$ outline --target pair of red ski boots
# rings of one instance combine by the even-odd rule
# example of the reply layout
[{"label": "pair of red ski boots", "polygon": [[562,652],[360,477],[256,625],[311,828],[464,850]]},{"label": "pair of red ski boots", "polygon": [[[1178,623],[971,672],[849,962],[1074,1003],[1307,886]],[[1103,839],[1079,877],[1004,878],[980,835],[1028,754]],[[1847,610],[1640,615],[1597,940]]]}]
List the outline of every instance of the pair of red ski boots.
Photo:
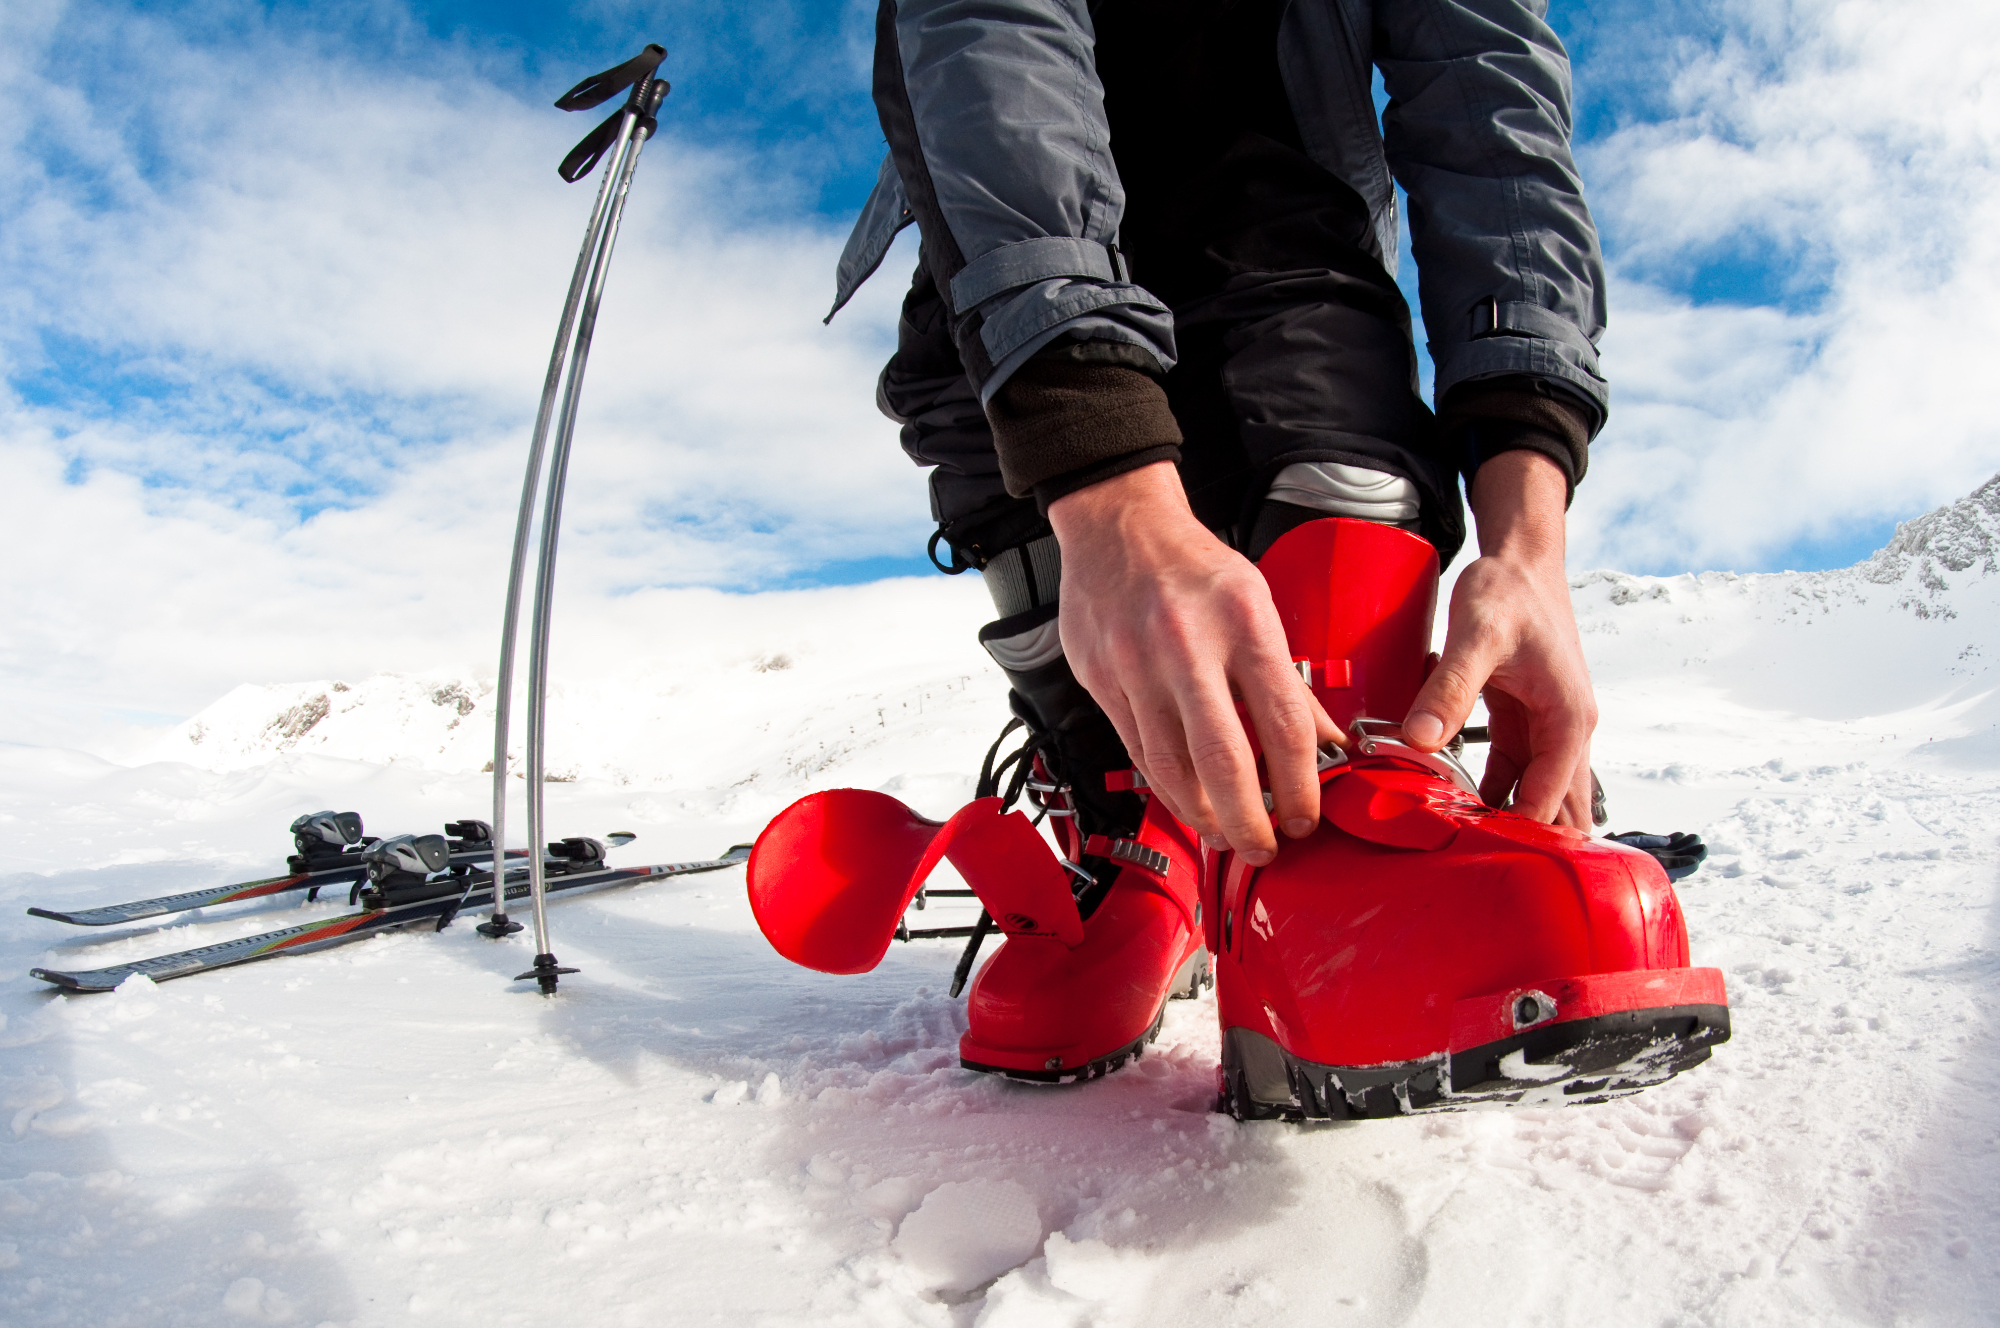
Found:
[{"label": "pair of red ski boots", "polygon": [[[1407,713],[1424,676],[1439,569],[1429,543],[1391,527],[1330,517],[1289,531],[1260,560],[1302,676],[1355,744],[1322,755],[1322,824],[1261,869],[1206,847],[1153,799],[1130,837],[1085,836],[1075,826],[1073,795],[1038,757],[1016,778],[1057,821],[1060,856],[1023,815],[983,796],[940,825],[880,793],[841,789],[809,796],[781,813],[760,836],[749,863],[750,903],[764,933],[787,959],[829,973],[867,972],[908,929],[902,917],[940,860],[949,858],[986,909],[976,931],[999,930],[1006,938],[972,984],[960,1057],[965,1067],[1045,1083],[1091,1078],[1116,1068],[1158,1034],[1167,998],[1196,995],[1213,972],[1221,1021],[1220,1107],[1241,1119],[1378,1117],[1479,1105],[1588,1103],[1637,1091],[1703,1061],[1730,1030],[1721,972],[1690,967],[1685,924],[1666,872],[1649,854],[1486,806],[1455,759],[1406,746],[1392,717]],[[1110,787],[1143,788],[1132,772],[1113,772]],[[989,760],[982,793],[998,792]]]}]

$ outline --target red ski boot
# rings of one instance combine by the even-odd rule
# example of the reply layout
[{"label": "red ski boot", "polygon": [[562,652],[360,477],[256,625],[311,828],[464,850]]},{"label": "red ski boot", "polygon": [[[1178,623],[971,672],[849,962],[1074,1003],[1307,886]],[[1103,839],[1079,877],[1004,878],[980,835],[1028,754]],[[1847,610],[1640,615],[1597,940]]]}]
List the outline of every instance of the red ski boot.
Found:
[{"label": "red ski boot", "polygon": [[1196,889],[1200,853],[1188,831],[1163,813],[1149,811],[1133,839],[1094,838],[1085,845],[1109,886],[1086,921],[1075,896],[1092,885],[1074,862],[1059,858],[1021,812],[1004,813],[998,796],[976,800],[944,823],[927,820],[886,794],[844,788],[807,796],[776,817],[757,840],[748,864],[749,898],[760,927],[781,955],[829,974],[873,970],[894,938],[911,936],[901,917],[941,859],[948,858],[987,909],[976,935],[991,927],[1007,938],[972,984],[960,1057],[965,1067],[1043,1083],[1095,1078],[1137,1055],[1158,1033],[1169,996],[1193,996],[1209,978]]},{"label": "red ski boot", "polygon": [[1071,858],[1086,861],[1107,886],[1083,926],[1082,942],[1069,950],[1010,937],[974,980],[968,997],[968,1028],[959,1045],[962,1066],[1031,1081],[1061,1082],[1098,1077],[1138,1055],[1160,1032],[1167,999],[1194,997],[1210,978],[1208,955],[1202,944],[1198,889],[1202,852],[1192,833],[1153,803],[1132,839],[1091,836]]},{"label": "red ski boot", "polygon": [[[1191,832],[1133,791],[1128,759],[1109,722],[1054,652],[1038,663],[1007,669],[1017,719],[1002,736],[1026,726],[1025,745],[996,766],[997,742],[982,768],[979,799],[942,824],[924,819],[884,794],[847,789],[812,795],[778,815],[760,837],[748,865],[750,900],[760,926],[779,952],[808,967],[845,974],[874,968],[893,938],[917,938],[901,918],[940,859],[948,857],[986,908],[975,929],[944,929],[942,935],[971,935],[951,991],[956,996],[989,929],[1006,938],[972,983],[960,1051],[965,1068],[1051,1084],[1098,1077],[1135,1056],[1159,1033],[1167,998],[1193,996],[1212,981],[1201,929],[1199,885],[1204,856]],[[1004,811],[1022,794],[1051,820],[1059,851],[1053,850],[1022,814]],[[1037,613],[1052,625],[1053,607],[994,625],[993,632],[1019,633]]]},{"label": "red ski boot", "polygon": [[1449,756],[1423,754],[1401,742],[1399,725],[1423,679],[1438,577],[1435,554],[1424,540],[1389,527],[1336,518],[1312,522],[1283,535],[1261,559],[1296,661],[1332,717],[1358,739],[1352,754],[1328,753],[1321,773],[1323,824],[1305,840],[1286,843],[1273,863],[1259,870],[1225,854],[1207,885],[1207,941],[1215,956],[1222,1032],[1221,1107],[1240,1118],[1348,1118],[1497,1104],[1587,1103],[1636,1091],[1701,1062],[1730,1031],[1720,970],[1689,968],[1686,928],[1667,874],[1650,855],[1483,805],[1470,779]]}]

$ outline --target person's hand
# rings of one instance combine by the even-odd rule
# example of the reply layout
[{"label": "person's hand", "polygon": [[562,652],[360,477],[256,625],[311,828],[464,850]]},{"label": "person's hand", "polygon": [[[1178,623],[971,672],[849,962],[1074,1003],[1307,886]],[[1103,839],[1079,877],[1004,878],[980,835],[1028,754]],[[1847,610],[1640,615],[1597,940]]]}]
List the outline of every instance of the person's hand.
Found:
[{"label": "person's hand", "polygon": [[1480,467],[1471,495],[1482,556],[1465,568],[1454,587],[1442,660],[1420,692],[1402,728],[1406,738],[1421,749],[1436,750],[1461,728],[1482,691],[1490,717],[1491,746],[1480,790],[1483,799],[1545,822],[1556,821],[1588,831],[1592,828],[1589,744],[1598,713],[1573,614],[1564,565],[1564,479],[1554,463],[1532,451],[1514,450],[1495,456]]},{"label": "person's hand", "polygon": [[[1063,553],[1060,632],[1072,671],[1107,713],[1154,796],[1213,847],[1233,849],[1252,865],[1265,865],[1276,853],[1272,814],[1289,837],[1304,837],[1317,825],[1320,801],[1315,752],[1320,740],[1345,740],[1294,668],[1268,585],[1253,565],[1214,536],[1192,516],[1175,467],[1163,460],[1058,498],[1047,512]],[[1262,747],[1274,810],[1267,813],[1252,752],[1234,701],[1242,701]]]}]

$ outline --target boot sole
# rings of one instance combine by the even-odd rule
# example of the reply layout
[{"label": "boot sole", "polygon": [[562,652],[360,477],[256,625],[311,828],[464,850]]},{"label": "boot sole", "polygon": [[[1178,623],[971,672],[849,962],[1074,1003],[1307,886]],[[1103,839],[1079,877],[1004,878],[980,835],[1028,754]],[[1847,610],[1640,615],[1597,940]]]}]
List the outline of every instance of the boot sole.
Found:
[{"label": "boot sole", "polygon": [[1730,1037],[1729,1011],[1725,1005],[1698,1004],[1624,1011],[1541,1025],[1483,1045],[1406,1062],[1365,1066],[1320,1065],[1293,1056],[1268,1037],[1245,1027],[1225,1030],[1217,1110],[1241,1120],[1323,1120],[1372,1119],[1483,1107],[1552,1106],[1601,1102],[1639,1092],[1709,1059],[1712,1047]]},{"label": "boot sole", "polygon": [[961,1068],[982,1073],[996,1074],[1021,1082],[1048,1085],[1084,1082],[1101,1077],[1140,1057],[1145,1047],[1157,1039],[1163,1025],[1167,1001],[1197,998],[1204,987],[1212,987],[1214,980],[1210,958],[1205,946],[1198,946],[1178,970],[1148,1029],[1137,1039],[1107,1054],[1075,1067],[1039,1070],[990,1064],[961,1057]]},{"label": "boot sole", "polygon": [[987,1064],[961,1057],[961,1068],[977,1072],[1000,1075],[1018,1082],[1046,1085],[1056,1085],[1085,1082],[1102,1077],[1141,1056],[1146,1046],[1157,1039],[1163,1025],[1166,1004],[1164,998],[1148,1029],[1137,1039],[1104,1056],[1090,1060],[1079,1066],[1046,1070],[1037,1070]]}]

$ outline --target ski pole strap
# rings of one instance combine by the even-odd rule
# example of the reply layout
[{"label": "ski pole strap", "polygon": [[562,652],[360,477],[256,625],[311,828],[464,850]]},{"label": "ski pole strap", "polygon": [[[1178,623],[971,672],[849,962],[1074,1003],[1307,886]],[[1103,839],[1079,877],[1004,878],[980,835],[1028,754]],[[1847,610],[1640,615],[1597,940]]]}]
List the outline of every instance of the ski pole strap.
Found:
[{"label": "ski pole strap", "polygon": [[[627,103],[595,128],[568,153],[558,167],[559,175],[567,182],[573,183],[589,174],[606,151],[616,142],[622,120],[629,114],[635,116],[634,137],[639,140],[649,137],[657,130],[656,112],[671,86],[666,80],[652,78],[649,74],[631,85],[632,91]],[[568,109],[579,109],[598,103],[593,100]],[[595,77],[607,78],[619,71],[614,70]],[[662,48],[648,47],[649,51]]]},{"label": "ski pole strap", "polygon": [[557,108],[567,112],[594,108],[629,87],[649,79],[667,54],[666,49],[658,44],[649,44],[636,56],[613,68],[593,75],[578,83],[554,103]]}]

